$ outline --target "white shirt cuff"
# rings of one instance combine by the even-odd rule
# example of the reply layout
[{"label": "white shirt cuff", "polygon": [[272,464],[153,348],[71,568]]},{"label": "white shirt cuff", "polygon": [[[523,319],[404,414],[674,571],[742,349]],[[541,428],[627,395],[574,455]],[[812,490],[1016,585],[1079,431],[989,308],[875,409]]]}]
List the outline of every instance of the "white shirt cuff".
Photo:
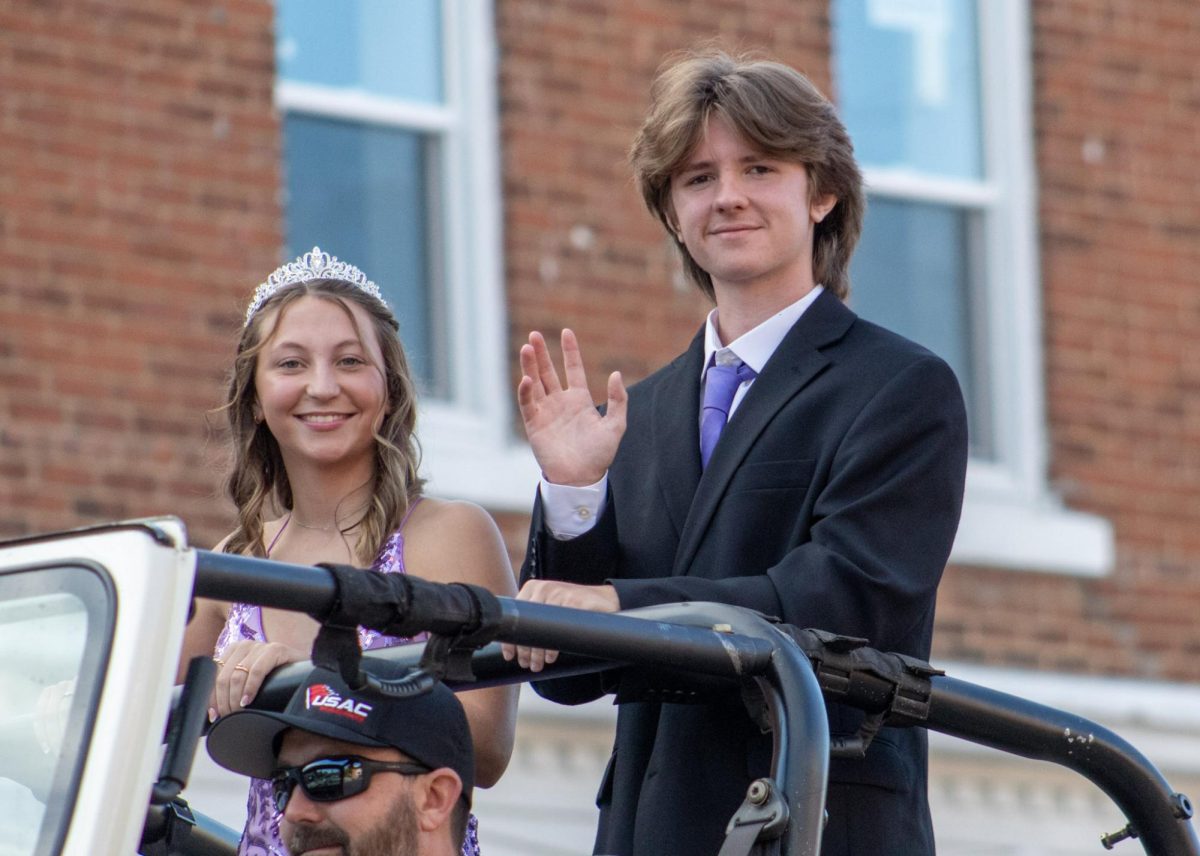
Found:
[{"label": "white shirt cuff", "polygon": [[604,511],[607,491],[607,474],[601,480],[592,485],[580,487],[550,483],[543,477],[539,486],[542,502],[543,516],[546,527],[557,540],[569,540],[590,531]]}]

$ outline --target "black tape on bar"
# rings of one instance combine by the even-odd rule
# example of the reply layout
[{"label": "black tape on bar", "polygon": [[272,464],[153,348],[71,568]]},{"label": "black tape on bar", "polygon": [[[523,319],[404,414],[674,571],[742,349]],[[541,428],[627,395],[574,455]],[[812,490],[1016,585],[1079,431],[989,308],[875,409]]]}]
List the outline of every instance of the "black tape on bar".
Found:
[{"label": "black tape on bar", "polygon": [[812,663],[819,683],[826,699],[850,704],[867,712],[885,714],[888,725],[911,725],[923,722],[928,718],[932,676],[944,673],[924,661],[898,653],[885,653],[866,646],[866,640],[842,636],[824,631],[781,625],[780,629],[793,638]]},{"label": "black tape on bar", "polygon": [[334,577],[337,587],[337,597],[327,613],[312,616],[324,624],[339,626],[364,626],[388,635],[410,637],[425,632],[451,636],[479,648],[493,639],[498,631],[501,612],[499,602],[491,592],[479,586],[462,583],[435,583],[405,574],[386,574],[345,565],[322,564]]}]

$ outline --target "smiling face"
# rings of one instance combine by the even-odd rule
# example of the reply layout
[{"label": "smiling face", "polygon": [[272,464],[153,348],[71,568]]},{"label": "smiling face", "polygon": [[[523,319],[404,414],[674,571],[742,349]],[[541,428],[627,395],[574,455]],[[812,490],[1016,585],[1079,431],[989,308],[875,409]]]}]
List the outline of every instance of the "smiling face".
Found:
[{"label": "smiling face", "polygon": [[383,356],[367,313],[360,307],[308,294],[280,309],[278,318],[263,318],[271,335],[257,355],[254,382],[257,391],[256,418],[263,420],[277,442],[286,468],[293,473],[297,467],[348,467],[363,471],[364,481],[369,478],[373,464],[374,435],[386,412],[387,398],[383,372]]},{"label": "smiling face", "polygon": [[718,304],[750,290],[792,302],[813,288],[812,260],[814,228],[836,204],[836,198],[828,195],[811,201],[808,176],[805,165],[770,156],[748,143],[723,120],[714,115],[692,153],[670,179],[671,227],[698,265],[710,274]]}]

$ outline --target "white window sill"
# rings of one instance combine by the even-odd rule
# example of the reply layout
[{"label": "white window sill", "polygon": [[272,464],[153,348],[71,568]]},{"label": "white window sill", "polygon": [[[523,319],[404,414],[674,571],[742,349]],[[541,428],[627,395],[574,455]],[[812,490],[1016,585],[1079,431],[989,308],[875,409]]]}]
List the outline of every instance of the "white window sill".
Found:
[{"label": "white window sill", "polygon": [[[969,474],[966,502],[950,561],[956,564],[1093,577],[1105,576],[1113,567],[1114,549],[1111,523],[1098,516],[1066,509],[1045,493],[1033,494],[997,485],[986,474],[974,468]],[[540,472],[527,445],[482,429],[481,423],[446,410],[433,409],[422,414],[420,431],[430,494],[471,500],[496,511],[522,512],[530,510]]]},{"label": "white window sill", "polygon": [[1113,569],[1115,549],[1111,523],[1099,516],[1066,508],[1044,489],[1023,490],[1016,484],[1004,484],[985,468],[972,465],[968,472],[967,487],[962,517],[950,561],[956,564],[1091,577],[1105,576]]},{"label": "white window sill", "polygon": [[527,512],[531,510],[540,474],[536,462],[527,443],[516,441],[494,427],[500,420],[485,420],[448,407],[433,404],[422,408],[417,429],[423,455],[422,473],[427,479],[426,489],[429,494],[450,498],[470,500],[495,511]]}]

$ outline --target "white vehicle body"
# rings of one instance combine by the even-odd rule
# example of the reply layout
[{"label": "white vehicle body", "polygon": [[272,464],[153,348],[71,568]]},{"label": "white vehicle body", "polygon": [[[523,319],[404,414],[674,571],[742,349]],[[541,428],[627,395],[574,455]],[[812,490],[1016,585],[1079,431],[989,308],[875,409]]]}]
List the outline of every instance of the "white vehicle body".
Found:
[{"label": "white vehicle body", "polygon": [[179,520],[165,518],[16,541],[0,548],[0,856],[128,854],[137,850],[152,786],[157,778],[176,671],[192,590],[195,560]]}]

